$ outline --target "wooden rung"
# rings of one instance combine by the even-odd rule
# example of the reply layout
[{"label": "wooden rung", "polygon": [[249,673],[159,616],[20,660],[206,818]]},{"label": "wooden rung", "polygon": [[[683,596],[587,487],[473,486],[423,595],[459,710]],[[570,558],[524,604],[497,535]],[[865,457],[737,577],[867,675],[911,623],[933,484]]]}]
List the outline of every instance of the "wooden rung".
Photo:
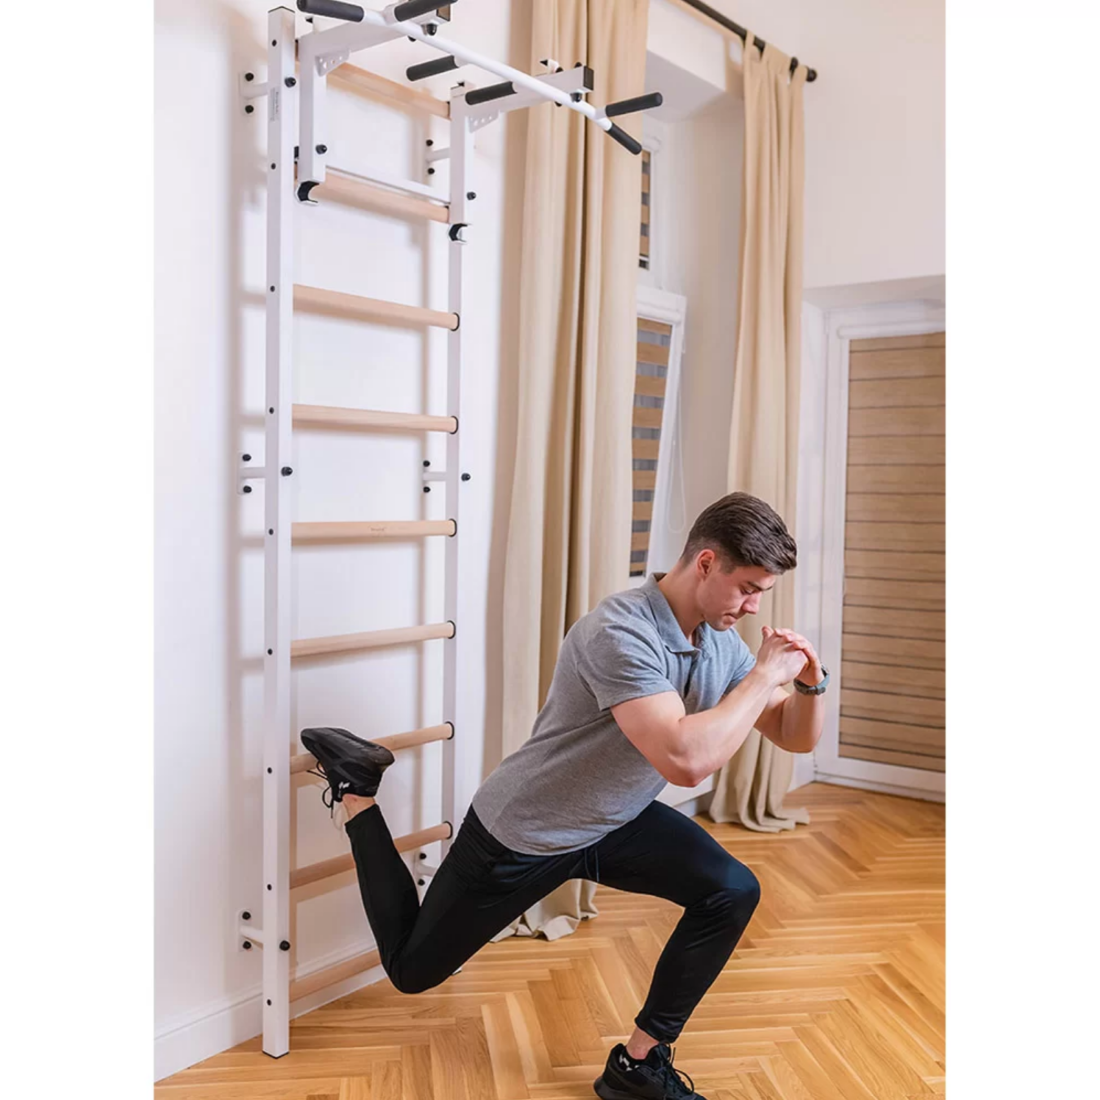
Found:
[{"label": "wooden rung", "polygon": [[289,987],[289,1000],[293,1001],[301,999],[313,993],[380,965],[381,961],[380,954],[375,948],[364,953],[313,973],[303,978],[291,981]]},{"label": "wooden rung", "polygon": [[[355,864],[353,854],[349,852],[343,855],[296,869],[290,873],[290,888],[294,889],[338,875],[354,868]],[[452,834],[451,825],[445,822],[395,839],[394,844],[398,852],[403,852],[427,845],[435,841],[449,838]]]},{"label": "wooden rung", "polygon": [[291,643],[291,658],[298,658],[392,646],[421,641],[453,638],[455,633],[454,625],[449,622],[420,626],[298,640]]},{"label": "wooden rung", "polygon": [[423,536],[453,536],[458,528],[453,520],[438,521],[338,522],[297,522],[292,524],[292,541],[299,543],[305,543],[407,538]]},{"label": "wooden rung", "polygon": [[409,87],[345,62],[328,73],[328,80],[358,94],[381,96],[424,111],[445,119],[450,118],[450,106],[448,102],[439,99],[422,90]]},{"label": "wooden rung", "polygon": [[[452,736],[453,728],[450,722],[394,735],[372,739],[373,743],[386,747],[392,752],[432,742],[446,740]],[[310,753],[300,753],[292,756],[290,762],[290,773],[295,774],[307,772],[315,766],[316,760]]]},{"label": "wooden rung", "polygon": [[453,331],[458,328],[459,321],[458,314],[386,301],[319,288],[295,284],[293,305],[296,310],[359,320],[377,321],[394,324],[406,324],[436,326]]},{"label": "wooden rung", "polygon": [[326,182],[312,188],[309,193],[310,200],[337,202],[352,206],[402,215],[421,217],[445,224],[449,221],[449,208],[426,200],[401,194],[342,176],[331,171],[326,174]]},{"label": "wooden rung", "polygon": [[295,427],[313,426],[334,429],[382,429],[412,431],[439,431],[453,434],[459,426],[455,417],[387,412],[349,408],[295,404],[292,408],[293,423]]}]

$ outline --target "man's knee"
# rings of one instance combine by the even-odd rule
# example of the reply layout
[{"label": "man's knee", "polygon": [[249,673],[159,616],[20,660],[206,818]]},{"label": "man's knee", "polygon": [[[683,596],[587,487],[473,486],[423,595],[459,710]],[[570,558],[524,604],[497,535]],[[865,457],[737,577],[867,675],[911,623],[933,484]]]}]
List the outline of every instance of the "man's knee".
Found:
[{"label": "man's knee", "polygon": [[759,881],[753,872],[740,863],[732,863],[714,884],[714,889],[701,899],[700,904],[718,920],[743,925],[756,909],[761,897],[761,889]]},{"label": "man's knee", "polygon": [[398,966],[387,972],[395,989],[404,994],[415,994],[422,993],[440,984],[447,975],[441,977],[421,971]]}]

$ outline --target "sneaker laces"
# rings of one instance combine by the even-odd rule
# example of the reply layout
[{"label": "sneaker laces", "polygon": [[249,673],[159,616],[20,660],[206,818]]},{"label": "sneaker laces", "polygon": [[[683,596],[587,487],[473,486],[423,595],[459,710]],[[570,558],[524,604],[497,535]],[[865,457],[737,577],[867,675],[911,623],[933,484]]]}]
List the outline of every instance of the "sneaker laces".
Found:
[{"label": "sneaker laces", "polygon": [[676,1069],[673,1064],[674,1053],[670,1047],[668,1057],[663,1066],[664,1082],[668,1087],[679,1090],[672,1095],[688,1098],[695,1096],[694,1082],[686,1072]]},{"label": "sneaker laces", "polygon": [[[334,815],[336,801],[333,781],[322,771],[314,769],[308,769],[307,774],[313,775],[325,781],[327,785],[321,796],[324,806],[330,810],[330,817]],[[350,788],[351,784],[341,781],[338,787]]]}]

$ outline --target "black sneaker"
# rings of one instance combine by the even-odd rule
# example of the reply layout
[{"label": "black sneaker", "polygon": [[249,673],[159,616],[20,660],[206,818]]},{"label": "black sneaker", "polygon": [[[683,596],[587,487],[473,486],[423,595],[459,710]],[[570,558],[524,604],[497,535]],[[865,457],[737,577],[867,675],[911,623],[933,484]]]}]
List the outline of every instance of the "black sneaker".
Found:
[{"label": "black sneaker", "polygon": [[359,738],[344,729],[324,727],[303,730],[300,735],[303,746],[316,758],[321,771],[313,773],[327,780],[329,785],[322,797],[328,807],[342,800],[345,793],[365,797],[375,797],[384,770],[395,761],[393,753],[385,747]]},{"label": "black sneaker", "polygon": [[603,1075],[594,1082],[594,1092],[604,1100],[705,1100],[694,1088],[694,1084],[686,1073],[674,1069],[672,1052],[668,1044],[660,1043],[652,1048],[644,1061],[636,1061],[626,1054],[625,1045],[621,1043],[612,1048]]}]

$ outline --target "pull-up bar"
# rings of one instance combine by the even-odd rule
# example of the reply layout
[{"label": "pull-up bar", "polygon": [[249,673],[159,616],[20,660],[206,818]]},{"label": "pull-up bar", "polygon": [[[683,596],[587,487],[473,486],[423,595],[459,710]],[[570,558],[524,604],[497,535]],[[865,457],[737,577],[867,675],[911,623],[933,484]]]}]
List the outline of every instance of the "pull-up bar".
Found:
[{"label": "pull-up bar", "polygon": [[517,94],[521,90],[583,114],[636,156],[641,152],[642,144],[610,120],[615,115],[657,106],[662,102],[660,92],[620,102],[618,111],[596,108],[584,101],[582,91],[565,92],[549,83],[438,35],[434,23],[426,29],[411,21],[443,6],[438,0],[415,0],[393,5],[379,12],[339,0],[297,0],[298,9],[308,14],[326,16],[344,21],[345,25],[307,35],[309,58],[324,66],[328,58],[346,58],[348,53],[377,43],[385,38],[401,33],[443,52],[447,57],[411,67],[408,74],[411,80],[452,70],[460,63],[474,65],[501,78],[502,83],[468,92],[465,98],[469,106]]}]

